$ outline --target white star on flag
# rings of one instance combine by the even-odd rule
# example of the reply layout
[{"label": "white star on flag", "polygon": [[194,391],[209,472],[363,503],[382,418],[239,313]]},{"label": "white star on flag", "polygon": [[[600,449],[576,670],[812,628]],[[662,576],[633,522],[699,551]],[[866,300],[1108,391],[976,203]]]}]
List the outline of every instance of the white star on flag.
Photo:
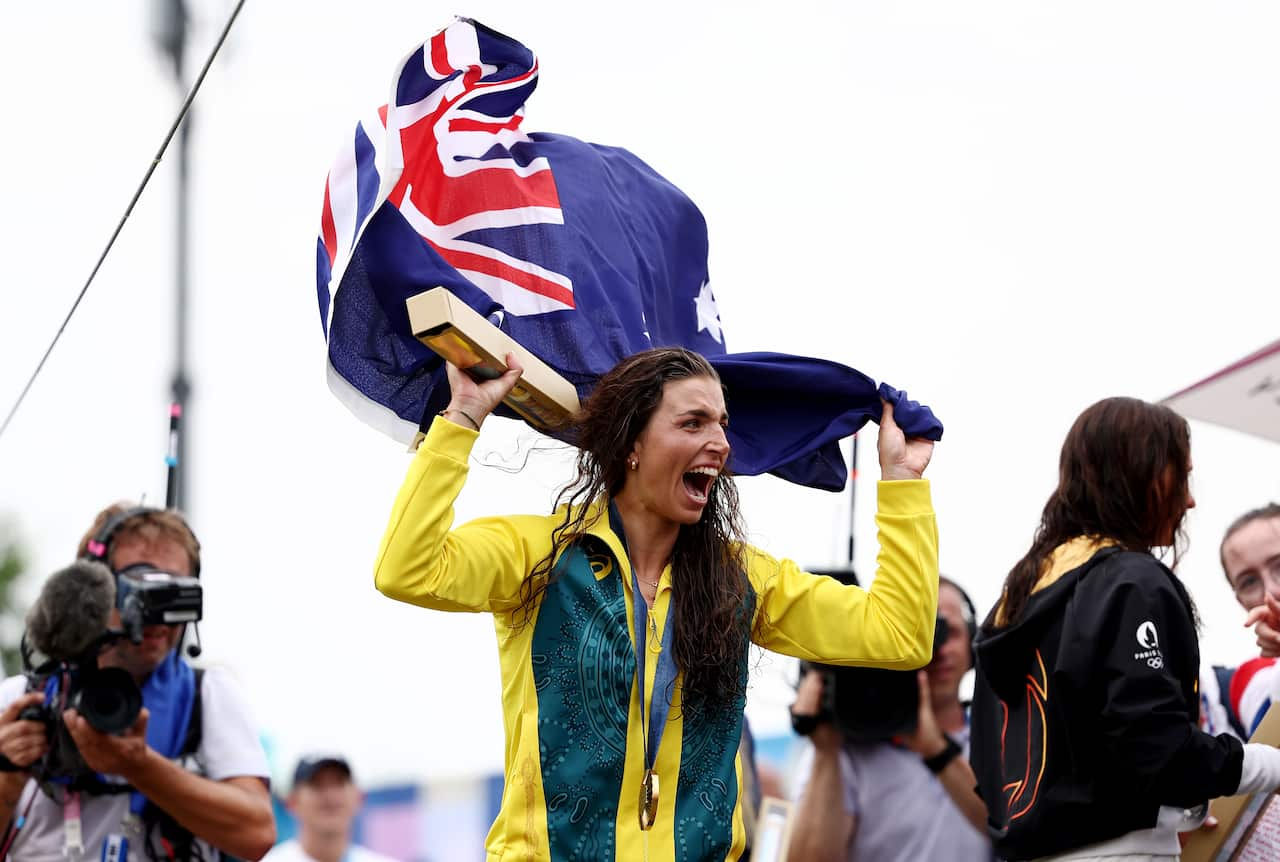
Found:
[{"label": "white star on flag", "polygon": [[704,282],[699,293],[694,301],[698,325],[698,331],[706,330],[718,343],[722,343],[721,330],[717,307],[708,282]]}]

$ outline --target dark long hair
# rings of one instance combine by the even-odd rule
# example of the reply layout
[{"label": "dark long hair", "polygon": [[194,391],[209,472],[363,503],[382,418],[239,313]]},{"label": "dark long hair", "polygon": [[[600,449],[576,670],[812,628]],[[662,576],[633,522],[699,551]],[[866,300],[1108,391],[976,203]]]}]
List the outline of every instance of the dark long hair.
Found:
[{"label": "dark long hair", "polygon": [[1051,552],[1060,545],[1079,536],[1108,539],[1129,550],[1148,552],[1155,547],[1171,543],[1175,567],[1183,544],[1181,528],[1186,509],[1190,463],[1190,433],[1186,420],[1168,408],[1132,398],[1107,398],[1087,408],[1076,420],[1064,441],[1059,464],[1059,484],[1045,505],[1031,548],[1007,575],[1002,602],[986,621],[1009,625],[1019,618]]},{"label": "dark long hair", "polygon": [[[730,700],[743,692],[742,668],[748,646],[752,616],[749,604],[750,593],[742,552],[743,531],[736,487],[725,471],[711,485],[701,519],[695,524],[681,525],[672,552],[673,649],[678,666],[683,672],[683,701],[686,706]],[[671,381],[701,377],[720,380],[713,367],[700,355],[681,348],[659,348],[635,354],[615,367],[601,379],[573,422],[569,433],[579,449],[576,478],[558,495],[557,506],[567,502],[564,521],[555,528],[551,553],[537,564],[521,588],[521,621],[527,623],[539,598],[552,580],[557,556],[585,530],[592,502],[611,498],[621,491],[626,481],[628,453],[662,399],[665,385]]]}]

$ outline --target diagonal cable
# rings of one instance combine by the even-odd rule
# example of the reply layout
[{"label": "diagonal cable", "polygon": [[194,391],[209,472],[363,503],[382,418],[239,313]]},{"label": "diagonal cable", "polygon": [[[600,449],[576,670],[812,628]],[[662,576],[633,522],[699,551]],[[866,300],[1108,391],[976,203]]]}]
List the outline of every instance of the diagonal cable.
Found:
[{"label": "diagonal cable", "polygon": [[0,427],[0,437],[4,434],[44,366],[82,300],[121,231],[187,113],[214,60],[224,43],[246,0],[238,0],[213,48],[193,84],[186,98],[107,243],[84,284],[37,366],[16,400]]}]

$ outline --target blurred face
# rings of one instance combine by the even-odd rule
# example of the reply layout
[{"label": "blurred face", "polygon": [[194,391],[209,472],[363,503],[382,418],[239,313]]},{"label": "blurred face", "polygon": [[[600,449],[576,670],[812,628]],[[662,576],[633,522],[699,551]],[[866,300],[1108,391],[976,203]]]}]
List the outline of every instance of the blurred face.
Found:
[{"label": "blurred face", "polygon": [[1231,535],[1222,546],[1222,559],[1226,576],[1240,604],[1247,610],[1263,604],[1267,593],[1280,600],[1280,518],[1257,518]]},{"label": "blurred face", "polygon": [[[156,668],[177,645],[181,632],[181,626],[146,626],[141,644],[134,644],[127,639],[120,640],[101,656],[99,665],[124,668],[140,683]],[[152,543],[127,535],[113,543],[111,551],[111,565],[116,572],[138,563],[147,563],[167,572],[183,576],[190,576],[190,561],[181,544],[161,538]],[[118,610],[112,610],[111,627],[119,628],[121,624]]]},{"label": "blurred face", "polygon": [[947,640],[937,647],[937,655],[926,669],[932,694],[935,700],[951,698],[957,696],[961,680],[968,669],[970,650],[970,641],[965,617],[966,609],[960,594],[952,585],[943,582],[939,591],[939,615],[946,620],[948,628]]},{"label": "blurred face", "polygon": [[289,797],[289,808],[297,818],[303,830],[325,835],[346,834],[362,803],[362,794],[344,770],[335,766],[323,766],[307,781],[294,788]]},{"label": "blurred face", "polygon": [[636,463],[636,469],[628,469],[622,494],[630,496],[647,510],[665,520],[679,524],[694,524],[700,519],[711,489],[724,468],[730,449],[725,433],[728,421],[723,395],[719,382],[709,377],[693,377],[669,382],[664,386],[662,399],[635,443],[627,461]]}]

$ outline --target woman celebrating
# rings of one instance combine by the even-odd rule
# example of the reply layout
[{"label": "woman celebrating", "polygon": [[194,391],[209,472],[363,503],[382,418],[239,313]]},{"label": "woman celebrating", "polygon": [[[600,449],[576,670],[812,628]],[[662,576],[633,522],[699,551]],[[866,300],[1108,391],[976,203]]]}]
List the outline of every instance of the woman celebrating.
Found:
[{"label": "woman celebrating", "polygon": [[451,405],[433,422],[398,496],[377,562],[375,584],[387,596],[432,609],[493,612],[499,641],[506,731],[505,793],[487,844],[489,860],[738,860],[743,845],[738,750],[748,670],[748,642],[811,661],[915,669],[929,661],[938,587],[936,530],[927,483],[920,480],[934,444],[904,438],[886,405],[880,428],[879,557],[875,585],[869,592],[802,572],[743,543],[735,487],[728,475],[727,411],[717,374],[702,356],[680,349],[657,349],[631,356],[603,377],[574,421],[579,473],[555,515],[483,518],[452,530],[453,503],[465,480],[468,455],[487,416],[512,388],[521,371],[509,355],[507,375],[479,384],[450,366]]},{"label": "woman celebrating", "polygon": [[1184,514],[1195,504],[1189,490],[1190,444],[1187,422],[1168,408],[1129,398],[1110,398],[1087,408],[1071,427],[1061,451],[1058,486],[1047,502],[1031,548],[1007,576],[1002,597],[979,635],[971,759],[990,813],[997,854],[1007,860],[1176,859],[1179,854],[1178,832],[1200,825],[1208,798],[1272,789],[1280,784],[1280,750],[1198,730],[1198,657],[1195,610],[1183,583],[1150,551],[1178,545]]}]

